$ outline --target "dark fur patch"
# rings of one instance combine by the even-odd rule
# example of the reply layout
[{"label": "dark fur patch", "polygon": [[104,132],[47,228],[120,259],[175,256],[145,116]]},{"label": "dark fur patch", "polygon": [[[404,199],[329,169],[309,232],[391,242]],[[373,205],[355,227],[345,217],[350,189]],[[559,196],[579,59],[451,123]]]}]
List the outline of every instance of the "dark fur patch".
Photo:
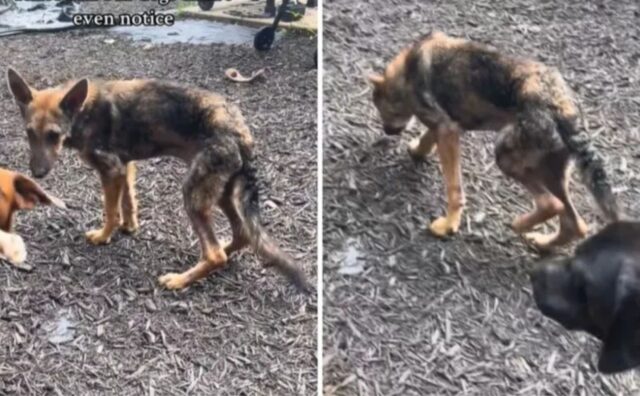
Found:
[{"label": "dark fur patch", "polygon": [[500,57],[499,53],[483,50],[468,51],[469,61],[469,66],[470,82],[475,92],[481,97],[500,108],[511,108],[516,106],[516,83],[511,77],[511,72],[508,66]]},{"label": "dark fur patch", "polygon": [[189,139],[204,135],[210,127],[209,122],[209,116],[211,109],[203,108],[196,99],[196,94],[184,87],[157,81],[152,81],[143,87],[137,95],[131,96],[129,100],[125,100],[120,105],[123,114],[123,118],[130,119],[129,115],[138,114],[153,114],[158,124],[167,126],[183,137]]}]

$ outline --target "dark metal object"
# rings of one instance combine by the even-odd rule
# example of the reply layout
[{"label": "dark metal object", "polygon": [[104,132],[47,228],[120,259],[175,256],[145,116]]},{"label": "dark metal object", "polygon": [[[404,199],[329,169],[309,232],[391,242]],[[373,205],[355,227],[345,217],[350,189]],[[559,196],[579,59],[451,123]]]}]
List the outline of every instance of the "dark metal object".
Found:
[{"label": "dark metal object", "polygon": [[[275,39],[275,33],[280,21],[284,15],[287,10],[289,4],[289,0],[284,0],[280,6],[277,14],[272,25],[261,29],[256,35],[254,39],[254,48],[259,51],[268,51],[271,47]],[[270,4],[274,4],[275,0],[267,0],[267,8],[269,8]]]},{"label": "dark metal object", "polygon": [[214,5],[215,1],[216,0],[198,0],[198,4],[200,9],[204,11],[208,11],[212,9]]}]

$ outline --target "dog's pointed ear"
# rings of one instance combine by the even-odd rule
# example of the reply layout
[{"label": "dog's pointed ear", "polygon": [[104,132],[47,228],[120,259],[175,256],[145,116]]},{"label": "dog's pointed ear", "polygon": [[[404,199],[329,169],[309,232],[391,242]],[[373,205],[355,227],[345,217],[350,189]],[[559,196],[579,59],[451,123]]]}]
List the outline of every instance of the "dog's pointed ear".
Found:
[{"label": "dog's pointed ear", "polygon": [[384,76],[377,73],[372,73],[368,75],[368,81],[375,87],[381,87],[385,84],[385,80]]},{"label": "dog's pointed ear", "polygon": [[15,202],[18,209],[33,209],[37,204],[50,205],[62,208],[67,207],[61,200],[49,194],[40,187],[35,181],[24,175],[19,174],[14,177]]},{"label": "dog's pointed ear", "polygon": [[68,116],[72,116],[79,112],[88,96],[89,87],[89,83],[88,79],[84,78],[73,85],[65,95],[60,103],[60,107]]},{"label": "dog's pointed ear", "polygon": [[12,68],[8,68],[7,73],[7,81],[9,89],[13,96],[17,104],[22,108],[26,106],[32,101],[33,97],[33,93],[31,88],[21,76]]},{"label": "dog's pointed ear", "polygon": [[639,290],[626,290],[624,300],[616,311],[615,318],[602,347],[598,363],[598,370],[606,374],[618,373],[623,371],[628,370],[640,365],[640,311]]}]

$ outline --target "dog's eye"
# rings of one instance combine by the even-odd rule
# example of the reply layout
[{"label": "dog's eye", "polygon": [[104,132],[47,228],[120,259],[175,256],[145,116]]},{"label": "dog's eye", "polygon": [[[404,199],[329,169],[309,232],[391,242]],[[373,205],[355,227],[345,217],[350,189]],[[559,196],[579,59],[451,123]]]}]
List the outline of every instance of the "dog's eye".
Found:
[{"label": "dog's eye", "polygon": [[47,132],[46,138],[48,142],[54,144],[58,143],[58,142],[60,138],[60,134],[58,132],[52,131],[48,131],[50,132]]}]

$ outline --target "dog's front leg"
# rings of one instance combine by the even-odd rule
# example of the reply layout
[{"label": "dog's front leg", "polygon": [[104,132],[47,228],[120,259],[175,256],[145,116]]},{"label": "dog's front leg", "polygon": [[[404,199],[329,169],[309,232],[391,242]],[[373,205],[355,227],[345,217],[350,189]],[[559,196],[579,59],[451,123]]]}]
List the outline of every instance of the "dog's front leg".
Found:
[{"label": "dog's front leg", "polygon": [[124,233],[131,234],[135,233],[139,229],[138,214],[138,207],[135,190],[136,166],[134,162],[129,162],[126,166],[126,182],[124,186],[121,202],[121,206],[122,222],[121,229]]},{"label": "dog's front leg", "polygon": [[86,233],[87,240],[94,244],[108,244],[114,231],[120,226],[120,209],[122,197],[127,178],[125,170],[119,170],[100,171],[100,176],[103,190],[104,202],[104,208],[103,225],[101,229],[93,230]]},{"label": "dog's front leg", "polygon": [[436,131],[437,137],[437,148],[441,163],[442,171],[444,178],[447,196],[447,211],[446,216],[437,219],[431,223],[430,230],[433,234],[440,237],[457,232],[460,225],[462,212],[465,198],[462,186],[460,141],[461,129],[454,124],[446,124],[438,127]]}]

